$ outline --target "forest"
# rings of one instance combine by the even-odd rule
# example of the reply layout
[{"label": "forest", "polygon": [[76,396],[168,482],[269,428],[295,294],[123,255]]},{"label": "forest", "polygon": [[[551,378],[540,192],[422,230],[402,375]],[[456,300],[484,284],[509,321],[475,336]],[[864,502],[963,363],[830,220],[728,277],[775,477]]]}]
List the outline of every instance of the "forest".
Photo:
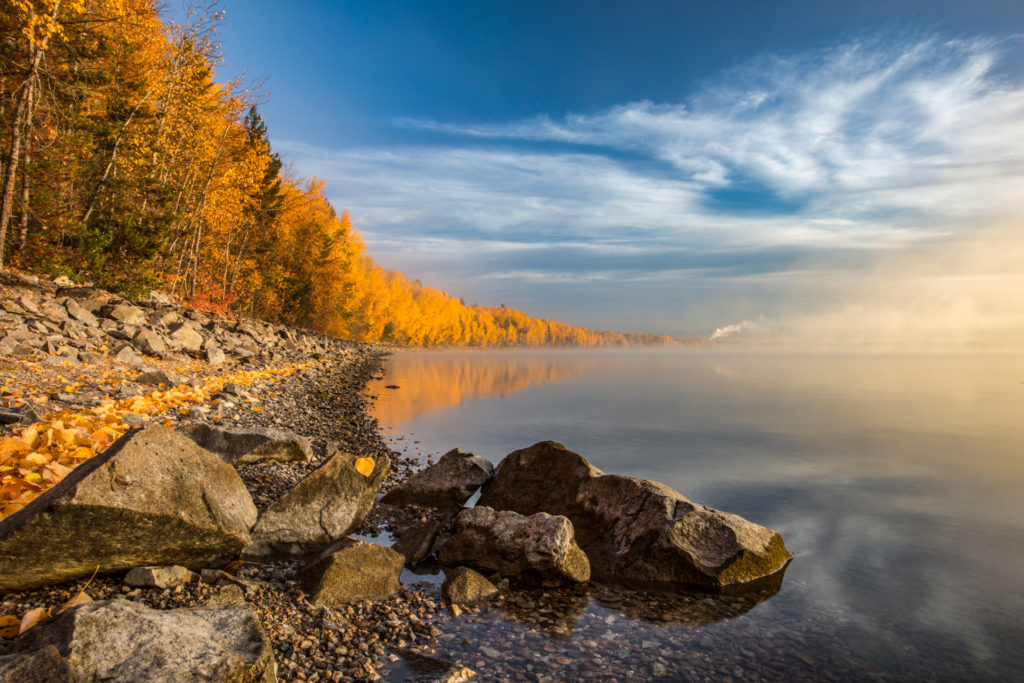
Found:
[{"label": "forest", "polygon": [[465,305],[459,299],[374,264],[347,212],[337,213],[327,200],[322,181],[294,177],[271,147],[267,127],[256,106],[265,95],[253,83],[215,81],[220,58],[216,28],[223,15],[214,4],[198,5],[184,13],[180,24],[166,20],[155,0],[6,0],[0,7],[0,174],[0,267],[90,282],[133,298],[157,288],[194,307],[315,329],[341,338],[427,346],[620,346],[676,343],[671,337],[590,330],[555,321],[532,318],[516,310]]}]

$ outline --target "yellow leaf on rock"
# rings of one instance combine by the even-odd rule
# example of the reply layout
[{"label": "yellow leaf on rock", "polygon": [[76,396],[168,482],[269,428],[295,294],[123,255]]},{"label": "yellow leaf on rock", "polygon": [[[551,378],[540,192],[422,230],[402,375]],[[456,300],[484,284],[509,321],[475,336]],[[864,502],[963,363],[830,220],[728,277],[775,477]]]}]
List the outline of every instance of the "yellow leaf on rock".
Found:
[{"label": "yellow leaf on rock", "polygon": [[375,464],[373,458],[367,457],[362,457],[355,460],[355,470],[365,477],[369,477],[373,472]]},{"label": "yellow leaf on rock", "polygon": [[13,615],[6,615],[4,616],[0,616],[0,637],[9,639],[14,638],[19,634],[20,626],[20,619]]},{"label": "yellow leaf on rock", "polygon": [[19,630],[19,635],[23,633],[50,617],[50,612],[49,608],[40,607],[29,611],[21,620]]}]

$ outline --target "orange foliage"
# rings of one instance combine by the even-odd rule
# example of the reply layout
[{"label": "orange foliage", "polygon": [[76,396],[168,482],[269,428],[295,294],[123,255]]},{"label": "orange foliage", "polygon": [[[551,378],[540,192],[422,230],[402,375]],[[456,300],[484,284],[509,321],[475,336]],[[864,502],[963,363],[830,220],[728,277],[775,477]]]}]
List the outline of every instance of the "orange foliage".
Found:
[{"label": "orange foliage", "polygon": [[[12,262],[29,270],[71,273],[133,296],[159,284],[182,300],[204,309],[253,315],[346,338],[420,346],[616,346],[673,343],[670,338],[590,330],[555,321],[533,318],[512,309],[468,306],[456,298],[375,265],[347,213],[337,214],[326,198],[322,180],[305,181],[280,172],[281,162],[270,148],[266,126],[253,105],[253,93],[237,82],[218,84],[213,79],[220,57],[215,28],[222,15],[211,3],[188,10],[181,24],[168,25],[161,19],[156,0],[99,0],[58,4],[39,0],[52,14],[26,12],[31,0],[19,0],[11,6],[0,5],[0,28],[13,39],[0,57],[0,98],[20,90],[36,34],[54,37],[47,54],[46,89],[62,96],[39,99],[31,121],[20,125],[26,148],[36,150],[20,173],[20,231],[11,252]],[[0,149],[8,149],[14,105],[14,101],[0,103]],[[25,16],[49,17],[46,24],[27,26]]]}]

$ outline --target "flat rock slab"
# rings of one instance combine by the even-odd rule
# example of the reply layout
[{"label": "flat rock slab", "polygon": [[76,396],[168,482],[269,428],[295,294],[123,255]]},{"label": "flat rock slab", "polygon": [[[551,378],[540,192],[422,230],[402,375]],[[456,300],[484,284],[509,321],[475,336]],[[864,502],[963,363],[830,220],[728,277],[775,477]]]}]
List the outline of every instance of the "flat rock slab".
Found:
[{"label": "flat rock slab", "polygon": [[251,608],[243,607],[155,610],[131,601],[117,599],[82,605],[68,610],[37,626],[14,641],[0,657],[0,681],[109,681],[113,682],[160,681],[204,681],[265,682],[276,681],[276,666],[271,645]]},{"label": "flat rock slab", "polygon": [[497,573],[518,583],[546,586],[588,582],[590,575],[590,566],[586,555],[575,542],[572,523],[565,517],[541,512],[527,516],[508,510],[499,511],[479,506],[462,511],[455,519],[453,535],[447,539],[440,551],[439,560],[443,566],[462,566]]},{"label": "flat rock slab", "polygon": [[233,465],[247,464],[267,461],[288,462],[308,462],[312,457],[312,450],[308,439],[287,431],[267,428],[263,429],[231,430],[218,428],[205,424],[196,424],[184,433],[201,447],[218,455],[226,462]]},{"label": "flat rock slab", "polygon": [[713,591],[758,589],[780,582],[785,568],[792,557],[777,532],[734,515],[693,503],[674,490],[656,482],[617,475],[606,475],[579,455],[554,442],[542,442],[508,455],[499,465],[493,481],[480,498],[479,505],[531,514],[542,511],[567,516],[572,522],[579,545],[585,550],[597,577],[645,587],[695,587]]},{"label": "flat rock slab", "polygon": [[257,509],[236,470],[183,435],[158,424],[128,432],[104,452],[79,466],[57,485],[0,523],[0,591],[22,590],[89,576],[98,566],[101,573],[154,565],[180,565],[194,568],[221,566],[235,557],[250,541],[249,530],[257,518]]},{"label": "flat rock slab", "polygon": [[493,465],[486,459],[458,449],[453,449],[445,454],[434,464],[418,472],[404,484],[394,489],[383,498],[382,502],[389,504],[409,504],[455,511],[462,507],[477,490],[490,479],[493,473]]},{"label": "flat rock slab", "polygon": [[368,477],[356,470],[357,456],[342,452],[336,452],[326,462],[304,479],[293,489],[264,511],[252,531],[253,543],[242,552],[245,559],[260,560],[273,558],[306,557],[317,554],[354,531],[372,507],[376,495],[390,467],[390,459],[385,456],[378,456]]},{"label": "flat rock slab", "polygon": [[338,606],[366,599],[386,599],[401,590],[400,576],[404,563],[404,557],[389,548],[356,539],[346,538],[324,552],[298,572],[296,577],[312,602],[317,605]]}]

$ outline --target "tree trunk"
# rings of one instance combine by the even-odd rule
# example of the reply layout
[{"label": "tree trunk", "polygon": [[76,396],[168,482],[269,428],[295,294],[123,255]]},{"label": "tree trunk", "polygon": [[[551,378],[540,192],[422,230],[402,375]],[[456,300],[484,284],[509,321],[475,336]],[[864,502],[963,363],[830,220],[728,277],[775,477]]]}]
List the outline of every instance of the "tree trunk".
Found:
[{"label": "tree trunk", "polygon": [[23,89],[18,101],[15,113],[11,144],[5,175],[2,199],[0,203],[0,269],[4,268],[4,260],[6,236],[13,209],[16,180],[26,128],[27,113],[35,82],[35,76],[42,54],[41,50],[37,50],[33,58],[29,79],[23,84]]},{"label": "tree trunk", "polygon": [[19,252],[23,251],[27,240],[30,209],[30,182],[31,152],[32,138],[31,133],[35,107],[34,87],[28,103],[28,110],[24,127],[24,161],[22,165],[22,193],[20,223],[17,248]]},{"label": "tree trunk", "polygon": [[[23,84],[23,89],[18,99],[12,130],[12,138],[5,176],[2,200],[0,200],[0,271],[4,266],[4,258],[6,235],[12,214],[14,199],[16,179],[24,137],[28,131],[27,123],[30,104],[34,96],[34,91],[40,66],[50,35],[46,34],[37,44],[31,44],[31,58],[28,76]],[[59,15],[61,0],[56,0],[51,19],[55,23]]]}]

